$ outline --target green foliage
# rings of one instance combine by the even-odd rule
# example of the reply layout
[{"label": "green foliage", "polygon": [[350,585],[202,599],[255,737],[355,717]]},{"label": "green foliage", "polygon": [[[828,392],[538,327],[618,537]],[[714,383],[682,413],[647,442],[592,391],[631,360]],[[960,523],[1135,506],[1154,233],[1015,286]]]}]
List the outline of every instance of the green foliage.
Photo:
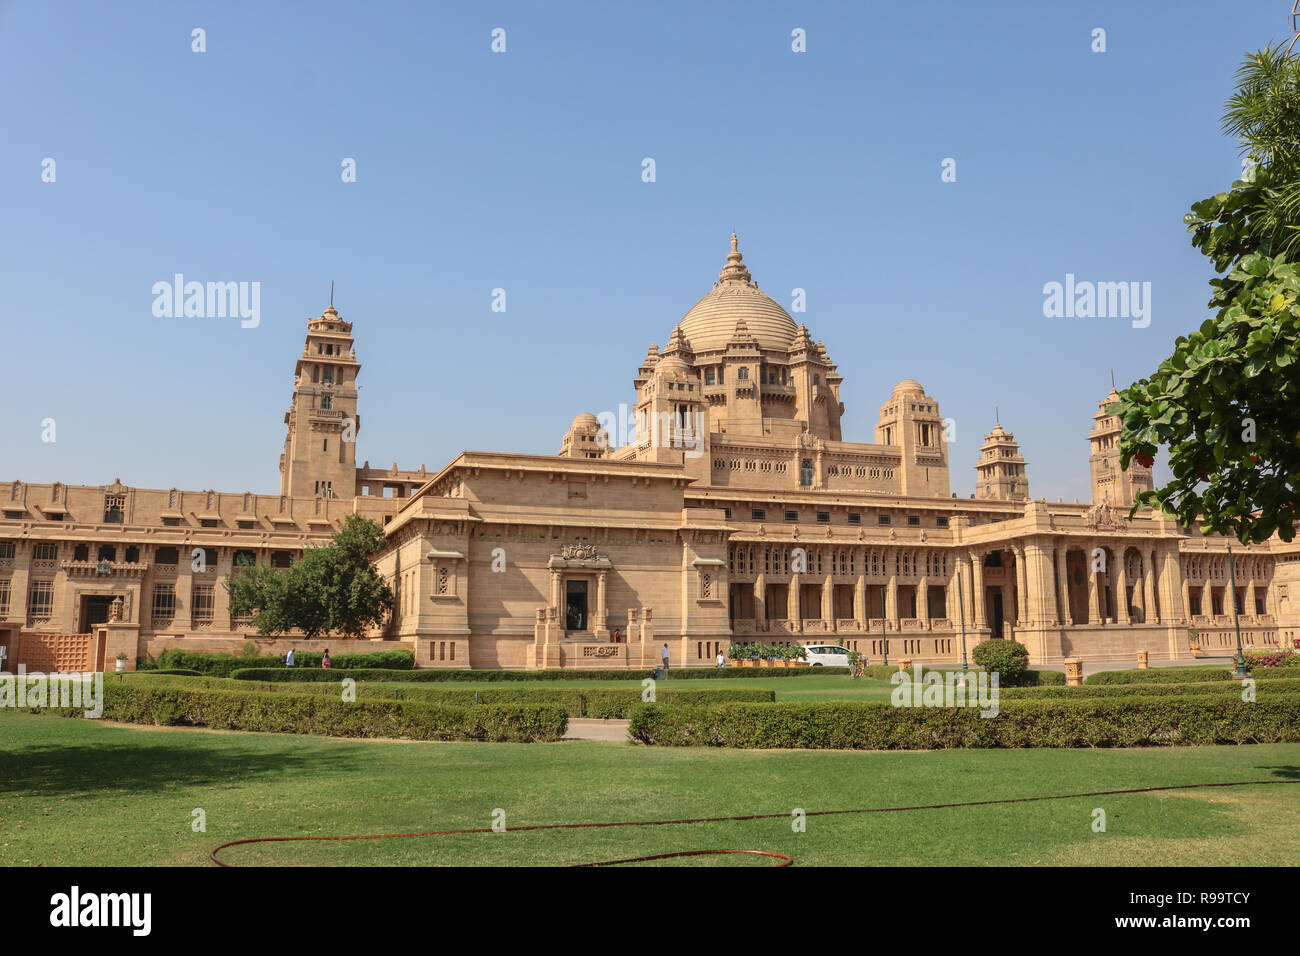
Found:
[{"label": "green foliage", "polygon": [[886,703],[810,703],[728,704],[706,707],[637,704],[630,716],[629,734],[636,740],[651,745],[891,750],[975,748],[1102,747],[1232,744],[1300,741],[1300,693],[1263,695],[1251,704],[1226,694],[1003,701],[997,717],[983,718],[975,708],[894,707]]},{"label": "green foliage", "polygon": [[1104,684],[1123,684],[1144,682],[1165,683],[1182,683],[1226,680],[1232,677],[1233,672],[1226,668],[1208,666],[1204,667],[1176,667],[1097,672],[1084,678],[1085,685]]},{"label": "green foliage", "polygon": [[[242,669],[274,669],[278,671],[320,668],[321,653],[295,652],[296,666],[292,669],[285,669],[282,656],[270,655],[249,657],[222,653],[208,653],[172,648],[161,653],[155,661],[155,667],[150,669],[186,670],[208,675],[227,677]],[[414,654],[408,648],[367,653],[333,655],[331,663],[334,669],[380,668],[387,669],[411,669],[414,665]],[[268,679],[285,680],[282,676]]]},{"label": "green foliage", "polygon": [[[845,667],[812,666],[786,668],[764,666],[760,668],[730,666],[725,668],[682,668],[670,669],[667,673],[668,680],[699,679],[711,680],[718,679],[731,679],[821,677],[849,674],[849,668]],[[568,677],[578,675],[568,672],[562,672]],[[627,672],[616,672],[623,675]]]},{"label": "green foliage", "polygon": [[[333,696],[196,689],[120,684],[110,680],[105,687],[104,719],[138,724],[197,726],[219,729],[348,737],[378,737],[423,740],[466,740],[526,742],[557,740],[563,736],[568,718],[564,708],[555,706],[508,705],[473,707],[365,699],[347,703]],[[80,716],[82,710],[64,710],[64,716]]]},{"label": "green foliage", "polygon": [[971,654],[972,660],[986,672],[999,674],[999,685],[1007,687],[1016,686],[1026,682],[1028,671],[1028,652],[1025,646],[1014,640],[995,638],[983,642],[975,646]]},{"label": "green foliage", "polygon": [[[406,682],[452,682],[456,681],[487,682],[565,680],[641,680],[654,677],[654,670],[549,670],[527,671],[457,669],[391,670],[353,667],[344,675],[339,675],[336,671],[311,668],[258,667],[237,669],[228,675],[237,680],[263,681],[337,682],[341,676],[351,677],[359,681]],[[717,677],[726,674],[726,669],[700,668],[700,677]],[[752,672],[744,676],[756,676]],[[670,671],[670,676],[678,672]]]},{"label": "green foliage", "polygon": [[1261,542],[1275,533],[1288,542],[1300,517],[1300,394],[1300,272],[1295,263],[1300,247],[1300,61],[1278,48],[1268,48],[1248,57],[1238,73],[1238,88],[1225,113],[1224,130],[1239,137],[1244,155],[1257,163],[1250,175],[1223,192],[1194,204],[1185,220],[1194,243],[1223,276],[1211,280],[1214,315],[1188,336],[1177,337],[1173,352],[1154,373],[1123,390],[1112,412],[1124,419],[1120,445],[1123,467],[1135,458],[1148,465],[1162,445],[1168,448],[1173,479],[1167,485],[1139,495],[1137,504],[1167,511],[1189,527],[1200,517],[1204,531],[1236,535],[1243,542]]},{"label": "green foliage", "polygon": [[[1173,682],[1147,682],[1086,684],[1082,686],[1050,686],[1013,688],[1001,691],[1002,699],[1020,699],[1105,697],[1128,696],[1155,696],[1222,693],[1240,696],[1243,690],[1241,681],[1228,679],[1199,681],[1183,683]],[[1300,692],[1300,674],[1286,674],[1267,679],[1256,679],[1256,692]]]},{"label": "green foliage", "polygon": [[331,633],[357,639],[382,621],[393,603],[392,589],[370,564],[370,558],[384,547],[385,539],[380,524],[352,513],[328,545],[307,549],[300,560],[287,569],[276,569],[263,564],[241,563],[226,585],[232,614],[252,614],[252,623],[263,636],[299,630],[308,638]]}]

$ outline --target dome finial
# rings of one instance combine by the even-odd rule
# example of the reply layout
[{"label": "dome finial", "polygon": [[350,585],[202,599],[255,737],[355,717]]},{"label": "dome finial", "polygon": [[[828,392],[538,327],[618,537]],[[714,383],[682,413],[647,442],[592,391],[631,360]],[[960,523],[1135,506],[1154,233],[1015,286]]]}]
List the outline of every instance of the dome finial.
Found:
[{"label": "dome finial", "polygon": [[742,263],[743,257],[738,248],[738,238],[734,230],[731,236],[731,250],[727,257],[727,264],[719,275],[719,280],[723,283],[738,282],[748,285],[752,282],[752,277],[749,271]]}]

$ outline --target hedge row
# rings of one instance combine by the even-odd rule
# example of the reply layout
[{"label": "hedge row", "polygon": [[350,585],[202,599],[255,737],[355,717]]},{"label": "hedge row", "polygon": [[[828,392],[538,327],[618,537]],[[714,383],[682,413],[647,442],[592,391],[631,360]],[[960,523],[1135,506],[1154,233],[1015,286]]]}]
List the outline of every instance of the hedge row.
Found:
[{"label": "hedge row", "polygon": [[[1066,679],[1064,672],[1048,670],[1028,670],[1023,673],[1024,682],[1022,687],[1065,685]],[[900,670],[894,665],[869,665],[864,668],[864,676],[873,679],[887,680]],[[971,671],[979,672],[981,668],[973,666],[966,672],[955,666],[933,667],[922,665],[922,673],[967,673]],[[914,673],[915,667],[905,671],[910,674]],[[844,669],[835,668],[837,672]]]},{"label": "hedge row", "polygon": [[[403,670],[367,669],[353,668],[346,676],[362,681],[409,682],[453,682],[457,681],[484,682],[567,680],[641,680],[654,677],[654,670],[548,670],[526,671],[504,670],[445,670],[441,669]],[[340,679],[336,671],[322,669],[247,668],[233,671],[229,676],[237,680],[275,681],[332,682]]]},{"label": "hedge row", "polygon": [[[1243,684],[1237,680],[1228,680],[1179,683],[1156,682],[1125,684],[1108,684],[1058,687],[1033,687],[1000,689],[1001,699],[1074,699],[1096,697],[1169,696],[1212,693],[1241,694]],[[1285,676],[1255,678],[1257,690],[1287,693],[1300,692],[1300,674]]]},{"label": "hedge row", "polygon": [[666,675],[669,680],[682,679],[778,678],[838,675],[847,675],[849,671],[848,667],[812,666],[801,666],[788,668],[772,666],[754,667],[740,667],[730,662],[725,668],[710,667],[696,668],[672,668],[667,670]]},{"label": "hedge row", "polygon": [[1234,673],[1231,669],[1211,666],[1175,667],[1096,672],[1084,678],[1084,684],[1178,683],[1215,681],[1230,679]]},{"label": "hedge row", "polygon": [[[320,694],[270,694],[253,692],[142,686],[106,682],[103,719],[159,726],[194,726],[232,730],[351,737],[378,737],[422,740],[535,742],[561,739],[567,726],[568,716],[563,708],[551,705],[509,705],[472,707],[367,699],[349,703]],[[68,716],[85,716],[82,708],[56,711]]]},{"label": "hedge row", "polygon": [[[397,687],[358,683],[356,689],[357,699],[399,700],[462,706],[505,705],[547,705],[563,707],[569,717],[584,717],[608,719],[626,719],[632,707],[642,701],[642,688],[584,690],[567,688],[501,687],[470,689],[419,686]],[[656,688],[656,702],[677,705],[705,705],[736,702],[770,703],[775,701],[775,691],[754,689],[668,689],[661,686]],[[269,683],[263,686],[243,684],[256,692],[303,693],[326,696],[340,696],[341,689],[337,679],[332,683]]]},{"label": "hedge row", "polygon": [[[226,653],[209,653],[172,648],[162,652],[154,661],[141,669],[156,671],[163,670],[188,670],[209,676],[230,676],[234,670],[256,667],[262,668],[286,669],[281,655],[242,656]],[[330,656],[333,669],[379,668],[384,669],[411,670],[414,666],[414,653],[407,648],[367,653],[339,654]],[[320,667],[322,652],[295,651],[295,665],[308,669]]]},{"label": "hedge row", "polygon": [[998,716],[984,719],[975,708],[894,707],[887,703],[817,703],[727,704],[710,707],[668,707],[656,704],[639,704],[631,712],[629,734],[636,740],[652,745],[891,750],[970,748],[1059,748],[1300,742],[1300,694],[1271,695],[1251,704],[1227,694],[1181,696],[1002,701]]}]

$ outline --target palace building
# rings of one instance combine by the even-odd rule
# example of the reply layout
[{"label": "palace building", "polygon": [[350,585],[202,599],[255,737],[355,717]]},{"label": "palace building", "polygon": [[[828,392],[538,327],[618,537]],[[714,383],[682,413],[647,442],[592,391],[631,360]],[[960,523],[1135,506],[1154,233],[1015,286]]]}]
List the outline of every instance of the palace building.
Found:
[{"label": "palace building", "polygon": [[635,439],[616,446],[613,415],[579,414],[561,438],[556,456],[466,451],[435,473],[355,464],[359,416],[353,327],[331,306],[309,322],[288,410],[278,494],[161,489],[10,482],[0,487],[0,646],[31,670],[101,668],[121,653],[131,661],[173,647],[238,652],[250,639],[267,648],[342,646],[342,642],[263,639],[231,613],[224,584],[242,558],[282,567],[330,537],[349,513],[381,522],[388,540],[375,565],[394,587],[391,619],[357,650],[410,647],[423,668],[656,667],[666,643],[674,666],[707,666],[734,641],[836,643],[868,655],[943,665],[961,661],[961,633],[969,646],[991,638],[1015,638],[1038,666],[1078,658],[1132,665],[1140,651],[1154,660],[1189,657],[1189,631],[1209,656],[1236,652],[1228,548],[1232,544],[1242,640],[1256,649],[1290,647],[1300,630],[1300,546],[1275,539],[1252,547],[1183,527],[1154,511],[1127,516],[1136,494],[1153,486],[1148,468],[1119,468],[1119,420],[1109,413],[1115,390],[1100,401],[1088,439],[1092,500],[1086,504],[1034,500],[1021,447],[999,421],[985,437],[975,462],[977,494],[960,499],[950,491],[950,450],[940,404],[916,380],[903,379],[887,395],[868,441],[847,440],[841,375],[827,347],[757,287],[734,236],[717,282],[635,368]]}]

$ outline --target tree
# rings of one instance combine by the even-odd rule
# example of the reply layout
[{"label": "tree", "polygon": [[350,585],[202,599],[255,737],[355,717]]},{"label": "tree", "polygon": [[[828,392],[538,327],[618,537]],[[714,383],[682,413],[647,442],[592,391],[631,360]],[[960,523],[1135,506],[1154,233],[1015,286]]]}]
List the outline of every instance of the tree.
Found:
[{"label": "tree", "polygon": [[1300,517],[1300,363],[1300,268],[1292,261],[1300,255],[1300,57],[1271,46],[1247,57],[1238,72],[1238,86],[1225,111],[1223,130],[1238,137],[1250,168],[1229,190],[1194,204],[1185,219],[1193,242],[1223,276],[1209,280],[1214,292],[1209,304],[1218,312],[1188,336],[1177,337],[1173,352],[1149,379],[1141,379],[1122,392],[1113,412],[1122,417],[1121,464],[1126,468],[1132,458],[1150,468],[1159,446],[1168,446],[1173,479],[1162,487],[1140,494],[1134,510],[1144,505],[1171,512],[1186,526],[1200,519],[1206,532],[1235,534],[1241,541],[1263,541],[1275,533],[1288,542]]},{"label": "tree", "polygon": [[264,637],[299,628],[309,638],[332,632],[350,638],[362,637],[370,627],[380,624],[393,604],[392,589],[370,564],[370,558],[385,546],[383,529],[373,521],[354,514],[349,516],[328,545],[307,549],[300,560],[285,570],[262,565],[242,562],[226,584],[232,614],[252,613],[252,623]]}]

